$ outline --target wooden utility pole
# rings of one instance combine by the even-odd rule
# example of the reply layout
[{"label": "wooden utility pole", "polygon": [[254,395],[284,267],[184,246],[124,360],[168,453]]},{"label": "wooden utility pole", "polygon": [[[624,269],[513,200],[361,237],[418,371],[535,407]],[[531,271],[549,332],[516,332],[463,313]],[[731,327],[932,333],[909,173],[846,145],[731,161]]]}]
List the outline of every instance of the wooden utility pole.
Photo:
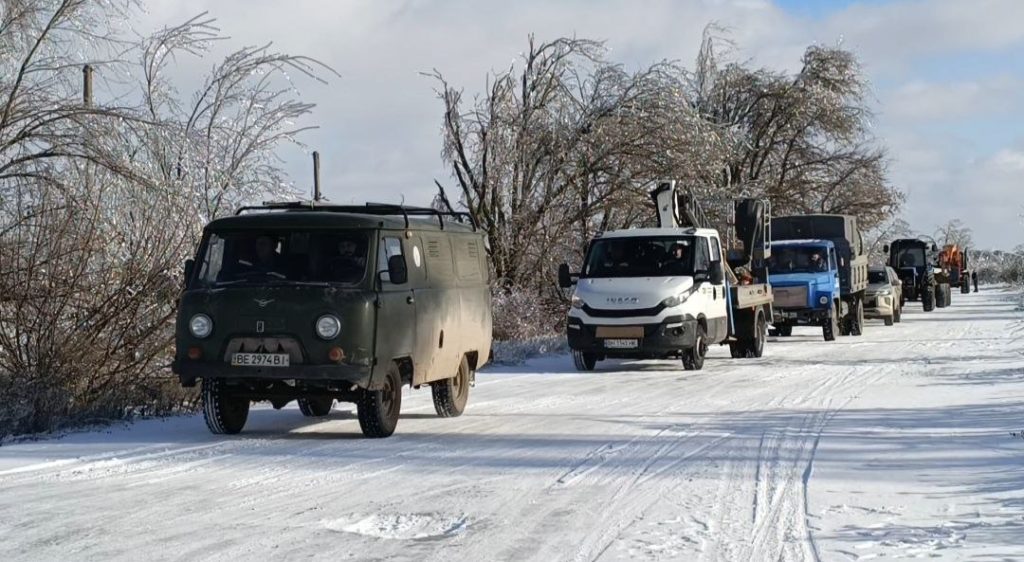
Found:
[{"label": "wooden utility pole", "polygon": [[321,200],[320,181],[320,160],[318,151],[313,151],[313,170],[314,190],[313,199],[315,203]]},{"label": "wooden utility pole", "polygon": [[83,102],[86,107],[91,107],[93,103],[92,86],[93,69],[92,69],[91,65],[86,64],[83,68]]}]

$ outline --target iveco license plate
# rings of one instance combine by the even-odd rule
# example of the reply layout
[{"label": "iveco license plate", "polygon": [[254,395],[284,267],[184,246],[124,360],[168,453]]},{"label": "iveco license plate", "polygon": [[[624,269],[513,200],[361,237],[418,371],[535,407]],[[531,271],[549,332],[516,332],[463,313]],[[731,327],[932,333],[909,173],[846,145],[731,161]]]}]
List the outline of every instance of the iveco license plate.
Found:
[{"label": "iveco license plate", "polygon": [[638,340],[634,339],[605,339],[604,344],[605,348],[612,349],[634,349],[638,347]]},{"label": "iveco license plate", "polygon": [[286,354],[250,353],[236,353],[232,355],[231,362],[232,366],[282,367],[288,367],[290,364],[290,356]]}]

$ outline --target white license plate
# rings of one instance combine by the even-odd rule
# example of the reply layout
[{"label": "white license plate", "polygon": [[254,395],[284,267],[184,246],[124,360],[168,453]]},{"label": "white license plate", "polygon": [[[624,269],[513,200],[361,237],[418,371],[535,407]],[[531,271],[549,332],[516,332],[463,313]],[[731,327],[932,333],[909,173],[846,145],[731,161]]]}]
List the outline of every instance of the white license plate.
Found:
[{"label": "white license plate", "polygon": [[288,367],[290,364],[290,356],[286,354],[248,353],[236,353],[232,355],[231,366],[248,366],[271,367]]},{"label": "white license plate", "polygon": [[638,340],[634,339],[606,339],[604,342],[604,347],[611,349],[634,349],[638,347]]}]

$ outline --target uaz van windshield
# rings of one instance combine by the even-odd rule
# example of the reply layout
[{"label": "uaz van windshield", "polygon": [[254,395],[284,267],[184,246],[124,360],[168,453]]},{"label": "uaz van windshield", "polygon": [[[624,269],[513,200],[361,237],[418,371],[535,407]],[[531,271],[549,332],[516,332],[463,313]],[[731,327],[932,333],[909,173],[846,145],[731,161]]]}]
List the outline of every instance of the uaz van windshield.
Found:
[{"label": "uaz van windshield", "polygon": [[366,275],[369,237],[366,232],[328,230],[294,231],[255,230],[251,231],[225,231],[210,234],[200,253],[196,280],[200,285],[211,287],[252,284],[336,284],[355,285],[361,283]]},{"label": "uaz van windshield", "polygon": [[703,263],[706,270],[709,259],[706,240],[690,236],[673,236],[671,237],[644,237],[612,238],[594,241],[591,245],[582,274],[583,278],[652,277],[663,276],[693,276],[696,264]]}]

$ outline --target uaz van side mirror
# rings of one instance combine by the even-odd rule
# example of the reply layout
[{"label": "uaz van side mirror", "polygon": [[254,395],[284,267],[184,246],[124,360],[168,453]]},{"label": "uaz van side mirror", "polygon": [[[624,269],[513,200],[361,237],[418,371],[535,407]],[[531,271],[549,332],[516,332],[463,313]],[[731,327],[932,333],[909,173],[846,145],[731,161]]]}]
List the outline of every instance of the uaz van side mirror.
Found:
[{"label": "uaz van side mirror", "polygon": [[187,286],[188,283],[192,275],[194,268],[194,259],[186,259],[184,263],[184,269],[183,286]]},{"label": "uaz van side mirror", "polygon": [[887,254],[888,254],[890,250],[890,246],[888,244],[884,244],[886,245],[883,245],[883,252]]},{"label": "uaz van side mirror", "polygon": [[559,266],[558,271],[558,281],[559,287],[564,288],[568,288],[573,285],[573,281],[571,273],[568,265],[564,263]]},{"label": "uaz van side mirror", "polygon": [[407,265],[403,255],[393,255],[388,260],[388,270],[389,282],[396,285],[406,284],[408,278]]}]

